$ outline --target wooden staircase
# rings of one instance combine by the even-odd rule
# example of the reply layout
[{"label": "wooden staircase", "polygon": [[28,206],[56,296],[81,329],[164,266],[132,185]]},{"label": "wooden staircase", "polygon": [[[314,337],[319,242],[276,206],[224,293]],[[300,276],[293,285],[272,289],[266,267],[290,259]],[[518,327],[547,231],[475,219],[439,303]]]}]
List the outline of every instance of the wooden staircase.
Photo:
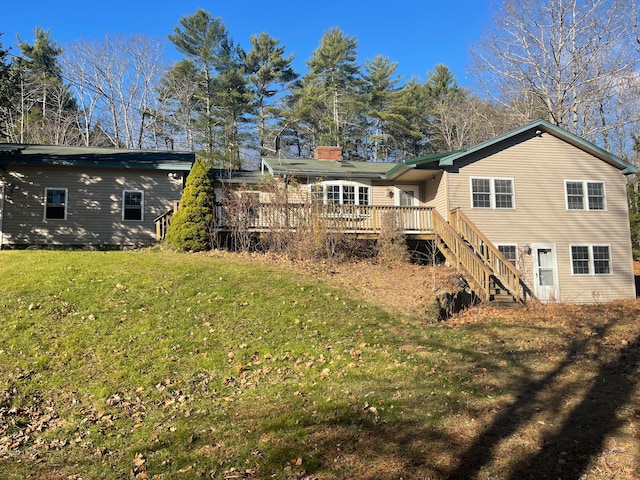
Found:
[{"label": "wooden staircase", "polygon": [[473,292],[484,302],[509,303],[523,303],[531,293],[523,283],[519,272],[515,266],[504,257],[497,248],[460,209],[455,209],[450,212],[448,222],[434,210],[433,214],[433,228],[436,235],[436,245],[448,261],[464,278]]}]

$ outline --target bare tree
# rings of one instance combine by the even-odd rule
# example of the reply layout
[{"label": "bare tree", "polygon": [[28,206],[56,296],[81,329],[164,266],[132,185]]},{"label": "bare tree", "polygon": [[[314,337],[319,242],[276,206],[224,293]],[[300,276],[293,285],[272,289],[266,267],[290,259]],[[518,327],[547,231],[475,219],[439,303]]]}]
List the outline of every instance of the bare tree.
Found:
[{"label": "bare tree", "polygon": [[607,148],[611,147],[612,132],[618,134],[626,125],[637,123],[640,117],[638,110],[628,111],[622,103],[630,88],[638,88],[634,73],[638,62],[637,50],[627,48],[633,40],[634,19],[629,15],[636,0],[551,0],[544,2],[530,2],[526,0],[505,0],[494,18],[493,26],[472,51],[474,68],[490,93],[512,109],[520,109],[519,114],[524,119],[533,113],[542,110],[549,121]]},{"label": "bare tree", "polygon": [[63,64],[65,73],[74,88],[82,115],[82,128],[85,144],[93,143],[91,139],[94,129],[99,125],[102,132],[114,147],[143,148],[153,146],[153,140],[146,138],[147,127],[155,109],[155,89],[165,68],[162,58],[163,52],[160,42],[141,35],[135,35],[128,37],[107,37],[103,40],[91,42],[82,41],[75,44],[67,50]]}]

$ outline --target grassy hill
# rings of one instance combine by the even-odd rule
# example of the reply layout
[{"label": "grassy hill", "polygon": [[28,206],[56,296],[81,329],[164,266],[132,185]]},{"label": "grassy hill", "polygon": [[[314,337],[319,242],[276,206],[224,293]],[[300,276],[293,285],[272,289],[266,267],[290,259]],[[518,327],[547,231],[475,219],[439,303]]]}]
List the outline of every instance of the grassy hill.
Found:
[{"label": "grassy hill", "polygon": [[214,254],[184,255],[156,251],[119,252],[2,251],[0,261],[0,478],[76,479],[111,478],[393,479],[488,478],[636,478],[640,473],[637,454],[640,411],[638,376],[640,303],[634,302],[586,307],[535,306],[505,311],[483,308],[469,310],[446,324],[400,315],[363,300],[354,290],[334,287],[308,274],[256,259]]}]

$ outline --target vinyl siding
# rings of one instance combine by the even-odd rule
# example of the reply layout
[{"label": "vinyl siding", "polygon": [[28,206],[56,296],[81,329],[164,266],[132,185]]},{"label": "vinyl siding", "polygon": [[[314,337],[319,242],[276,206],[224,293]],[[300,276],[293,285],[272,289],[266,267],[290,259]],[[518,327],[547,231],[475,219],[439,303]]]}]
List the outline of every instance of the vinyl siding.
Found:
[{"label": "vinyl siding", "polygon": [[[587,303],[625,298],[635,298],[635,294],[626,193],[626,180],[618,169],[547,133],[499,151],[472,163],[460,166],[459,172],[448,174],[448,186],[451,208],[460,207],[494,244],[517,243],[520,252],[526,252],[533,243],[553,243],[556,248],[560,302]],[[470,177],[512,178],[515,194],[515,210],[471,208]],[[613,275],[593,276],[572,276],[570,245],[595,244],[610,245],[613,270]],[[565,180],[591,180],[604,182],[606,195],[606,211],[568,211],[566,205]],[[531,255],[520,254],[521,267],[529,275],[528,284],[533,285],[532,262]]]},{"label": "vinyl siding", "polygon": [[[156,242],[154,219],[172,208],[173,200],[179,200],[182,192],[182,178],[170,179],[166,171],[154,170],[139,170],[83,169],[68,167],[21,167],[10,169],[4,173],[6,183],[15,184],[15,190],[6,198],[3,222],[4,244],[15,245],[60,245],[127,246],[148,245]],[[64,188],[68,190],[66,220],[44,219],[44,198],[45,188]],[[122,220],[123,190],[139,190],[144,192],[143,221]]]},{"label": "vinyl siding", "polygon": [[380,182],[375,182],[372,186],[372,205],[381,206],[394,206],[394,198],[388,195],[390,191],[394,191],[394,187],[392,183]]},{"label": "vinyl siding", "polygon": [[427,193],[426,205],[435,208],[438,213],[446,219],[448,214],[447,201],[447,190],[448,172],[442,172],[435,175],[435,181],[431,181],[431,184],[428,186]]}]

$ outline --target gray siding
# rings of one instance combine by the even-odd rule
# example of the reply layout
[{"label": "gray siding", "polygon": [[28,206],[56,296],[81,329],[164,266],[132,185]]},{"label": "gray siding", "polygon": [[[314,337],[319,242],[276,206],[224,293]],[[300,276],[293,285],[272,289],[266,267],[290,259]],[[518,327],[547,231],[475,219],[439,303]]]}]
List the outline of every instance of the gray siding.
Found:
[{"label": "gray siding", "polygon": [[[4,183],[14,185],[13,191],[5,195],[3,224],[4,244],[19,246],[30,245],[62,245],[129,246],[148,245],[155,242],[155,231],[154,218],[171,209],[174,200],[179,200],[182,192],[182,178],[170,179],[167,172],[160,170],[113,170],[104,168],[46,167],[13,167],[2,174]],[[44,219],[44,194],[47,187],[68,189],[67,220]],[[140,190],[144,192],[143,221],[123,220],[122,211],[123,190]]]},{"label": "gray siding", "polygon": [[[527,255],[528,247],[537,243],[553,243],[556,247],[560,302],[585,303],[635,297],[634,281],[626,193],[626,181],[620,170],[549,134],[539,136],[460,167],[459,172],[448,175],[448,187],[451,208],[460,207],[494,244],[518,244],[522,269],[529,274],[529,284],[533,285],[531,255]],[[471,208],[470,177],[513,178],[515,194],[515,210]],[[570,244],[597,244],[610,245],[613,269],[613,275],[572,276]],[[604,181],[607,207],[605,211],[567,211],[565,193],[565,180]]]}]

